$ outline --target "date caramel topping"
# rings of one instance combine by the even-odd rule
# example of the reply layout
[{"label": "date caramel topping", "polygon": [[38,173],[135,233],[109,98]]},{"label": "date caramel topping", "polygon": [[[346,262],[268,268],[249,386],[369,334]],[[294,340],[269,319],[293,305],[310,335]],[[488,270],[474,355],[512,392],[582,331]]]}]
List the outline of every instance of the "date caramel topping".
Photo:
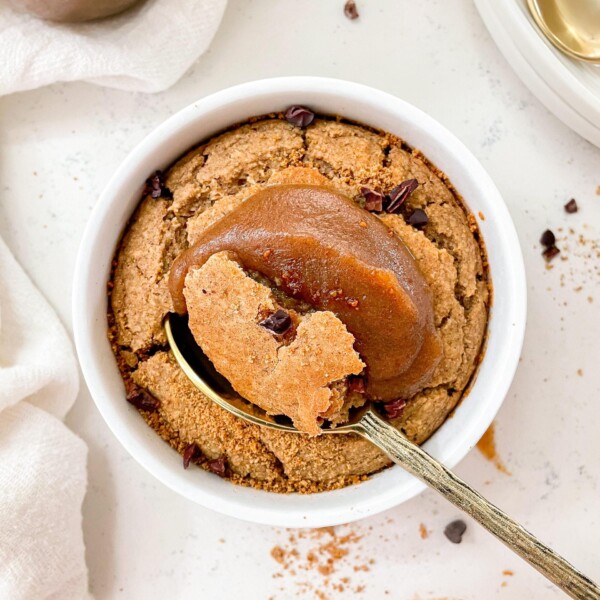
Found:
[{"label": "date caramel topping", "polygon": [[434,327],[432,295],[411,254],[397,235],[390,235],[390,231],[379,219],[343,195],[325,187],[302,185],[278,185],[259,191],[204,232],[197,243],[179,256],[171,268],[169,284],[175,310],[182,315],[188,311],[183,293],[186,275],[192,269],[201,267],[213,254],[224,251],[233,253],[245,269],[260,273],[290,297],[309,304],[316,309],[331,311],[342,321],[356,340],[355,348],[366,365],[366,393],[370,399],[387,400],[409,397],[427,385],[441,357],[442,351],[441,341]]}]

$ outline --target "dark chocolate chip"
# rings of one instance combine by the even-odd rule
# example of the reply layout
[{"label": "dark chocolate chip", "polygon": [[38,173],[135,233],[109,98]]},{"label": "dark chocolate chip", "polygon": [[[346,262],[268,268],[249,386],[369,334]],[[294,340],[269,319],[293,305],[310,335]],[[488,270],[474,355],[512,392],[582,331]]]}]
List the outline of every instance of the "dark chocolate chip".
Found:
[{"label": "dark chocolate chip", "polygon": [[131,381],[127,387],[126,400],[135,407],[141,410],[152,412],[156,411],[160,406],[160,401],[149,393],[148,391],[132,382]]},{"label": "dark chocolate chip", "polygon": [[444,530],[444,534],[450,542],[457,544],[461,543],[463,534],[465,533],[467,526],[463,520],[459,519],[448,524]]},{"label": "dark chocolate chip", "polygon": [[428,223],[428,217],[424,210],[417,208],[411,214],[408,218],[407,223],[416,228],[420,228],[424,226]]},{"label": "dark chocolate chip", "polygon": [[550,246],[543,251],[542,254],[546,261],[549,262],[555,258],[560,252],[560,250],[555,246]]},{"label": "dark chocolate chip", "polygon": [[226,476],[227,466],[227,462],[225,456],[220,456],[222,457],[206,462],[207,466],[210,471],[222,477]]},{"label": "dark chocolate chip", "polygon": [[575,199],[572,199],[564,205],[564,208],[567,213],[575,213],[578,211],[578,207],[577,203]]},{"label": "dark chocolate chip", "polygon": [[309,126],[314,120],[315,114],[307,108],[297,105],[288,108],[284,115],[286,120],[293,125],[303,128]]},{"label": "dark chocolate chip", "polygon": [[554,234],[551,230],[547,229],[549,230],[544,231],[540,239],[540,243],[544,246],[548,248],[554,246],[556,242],[556,239]]},{"label": "dark chocolate chip", "polygon": [[413,178],[402,182],[391,190],[387,196],[387,202],[385,208],[386,212],[391,213],[397,213],[402,205],[406,200],[418,187],[418,181]]},{"label": "dark chocolate chip", "polygon": [[285,333],[292,325],[292,321],[290,315],[285,311],[279,308],[277,311],[259,323],[259,325],[278,335]]},{"label": "dark chocolate chip", "polygon": [[157,170],[146,180],[143,195],[150,195],[152,198],[157,199],[161,197],[169,199],[172,199],[173,195],[170,189],[164,184],[164,175],[161,170]]},{"label": "dark chocolate chip", "polygon": [[365,209],[369,211],[381,212],[383,209],[383,195],[380,193],[367,187],[361,187],[361,194],[365,200]]},{"label": "dark chocolate chip", "polygon": [[364,377],[358,376],[349,376],[348,379],[348,392],[353,392],[361,394],[365,394],[366,390],[366,383]]},{"label": "dark chocolate chip", "polygon": [[200,448],[194,443],[189,443],[191,444],[187,445],[183,453],[183,465],[184,469],[187,469],[192,461],[200,458],[201,454]]},{"label": "dark chocolate chip", "polygon": [[401,416],[403,412],[406,405],[406,401],[402,399],[397,399],[390,402],[384,403],[384,409],[386,416],[390,419],[395,419]]},{"label": "dark chocolate chip", "polygon": [[352,20],[357,19],[359,15],[356,4],[354,0],[347,0],[344,6],[344,13],[346,17]]}]

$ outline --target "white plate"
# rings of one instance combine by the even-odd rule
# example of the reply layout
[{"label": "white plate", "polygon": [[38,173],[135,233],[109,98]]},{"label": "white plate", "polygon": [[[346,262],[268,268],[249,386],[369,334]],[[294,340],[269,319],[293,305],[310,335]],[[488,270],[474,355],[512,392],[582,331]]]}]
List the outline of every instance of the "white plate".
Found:
[{"label": "white plate", "polygon": [[539,31],[528,11],[525,0],[474,0],[482,18],[494,40],[516,73],[543,104],[565,124],[595,145],[600,147],[600,67],[568,58],[552,46]]}]

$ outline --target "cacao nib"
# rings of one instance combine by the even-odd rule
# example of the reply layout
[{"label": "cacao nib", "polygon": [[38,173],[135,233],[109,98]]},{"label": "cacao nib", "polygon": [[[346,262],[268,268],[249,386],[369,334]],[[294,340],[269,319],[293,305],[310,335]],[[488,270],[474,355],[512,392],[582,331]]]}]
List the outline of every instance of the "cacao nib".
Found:
[{"label": "cacao nib", "polygon": [[384,210],[389,213],[397,213],[402,205],[406,200],[418,187],[418,181],[413,178],[402,182],[391,190],[387,196],[387,202]]},{"label": "cacao nib", "polygon": [[292,325],[292,321],[290,315],[285,311],[280,309],[259,323],[259,325],[272,332],[278,335],[285,333]]},{"label": "cacao nib", "polygon": [[366,383],[364,377],[358,376],[350,376],[348,379],[348,391],[358,393],[363,395],[366,391]]},{"label": "cacao nib", "polygon": [[424,210],[417,208],[410,215],[407,219],[407,223],[412,226],[418,229],[424,227],[428,222],[428,217]]},{"label": "cacao nib", "polygon": [[185,449],[183,455],[183,465],[184,469],[187,469],[192,461],[196,459],[200,458],[201,454],[200,448],[194,443],[190,443]]},{"label": "cacao nib", "polygon": [[354,0],[347,0],[344,6],[344,12],[345,16],[351,20],[358,19],[359,15],[356,4]]},{"label": "cacao nib", "polygon": [[384,403],[384,409],[386,416],[390,419],[395,419],[401,416],[403,412],[406,405],[406,401],[402,399],[397,399],[390,402]]},{"label": "cacao nib", "polygon": [[309,126],[314,120],[315,114],[311,111],[303,106],[295,105],[287,109],[284,115],[286,120],[293,125],[303,128]]},{"label": "cacao nib", "polygon": [[544,231],[540,239],[540,243],[544,246],[548,248],[555,245],[556,241],[555,235],[552,231],[548,229],[548,230]]},{"label": "cacao nib", "polygon": [[549,262],[555,258],[560,252],[560,250],[555,246],[550,246],[543,251],[542,254],[546,261]]},{"label": "cacao nib", "polygon": [[578,210],[578,206],[576,201],[574,198],[570,200],[565,204],[564,208],[567,213],[576,213]]},{"label": "cacao nib", "polygon": [[380,212],[383,210],[383,194],[380,193],[367,187],[361,187],[361,194],[365,200],[365,209],[369,211]]},{"label": "cacao nib", "polygon": [[153,412],[160,408],[160,401],[148,392],[148,391],[132,382],[130,382],[127,387],[126,400],[138,409]]},{"label": "cacao nib", "polygon": [[207,466],[210,471],[222,477],[226,476],[227,466],[227,462],[225,456],[220,456],[222,457],[206,462]]},{"label": "cacao nib", "polygon": [[157,199],[161,197],[169,199],[173,199],[173,195],[170,189],[165,184],[164,179],[164,175],[161,170],[157,170],[146,180],[143,195],[150,195],[152,198]]}]

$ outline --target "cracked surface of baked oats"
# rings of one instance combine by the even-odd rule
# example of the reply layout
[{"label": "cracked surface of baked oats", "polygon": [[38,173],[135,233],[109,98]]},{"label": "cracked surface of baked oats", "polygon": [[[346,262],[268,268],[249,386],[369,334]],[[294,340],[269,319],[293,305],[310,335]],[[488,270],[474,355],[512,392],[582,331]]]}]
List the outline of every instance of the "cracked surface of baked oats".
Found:
[{"label": "cracked surface of baked oats", "polygon": [[410,398],[394,424],[419,444],[426,440],[442,423],[457,404],[478,363],[486,329],[489,295],[484,253],[474,223],[443,174],[394,136],[338,120],[318,118],[304,130],[291,125],[278,115],[237,126],[190,151],[167,171],[165,184],[173,192],[173,200],[143,197],[127,228],[115,256],[109,311],[110,337],[123,377],[150,391],[162,403],[156,412],[139,411],[152,428],[179,452],[195,442],[208,460],[226,455],[231,481],[277,492],[316,492],[356,483],[390,464],[386,456],[366,441],[354,435],[309,437],[260,428],[243,422],[208,400],[187,380],[168,351],[161,325],[163,316],[172,309],[168,286],[168,272],[175,258],[198,239],[202,232],[260,189],[280,182],[328,186],[363,205],[362,186],[385,192],[407,179],[417,178],[419,185],[405,202],[407,212],[423,208],[429,220],[420,231],[407,224],[402,214],[380,214],[381,220],[405,242],[432,292],[435,325],[443,345],[443,356],[427,388]]}]

